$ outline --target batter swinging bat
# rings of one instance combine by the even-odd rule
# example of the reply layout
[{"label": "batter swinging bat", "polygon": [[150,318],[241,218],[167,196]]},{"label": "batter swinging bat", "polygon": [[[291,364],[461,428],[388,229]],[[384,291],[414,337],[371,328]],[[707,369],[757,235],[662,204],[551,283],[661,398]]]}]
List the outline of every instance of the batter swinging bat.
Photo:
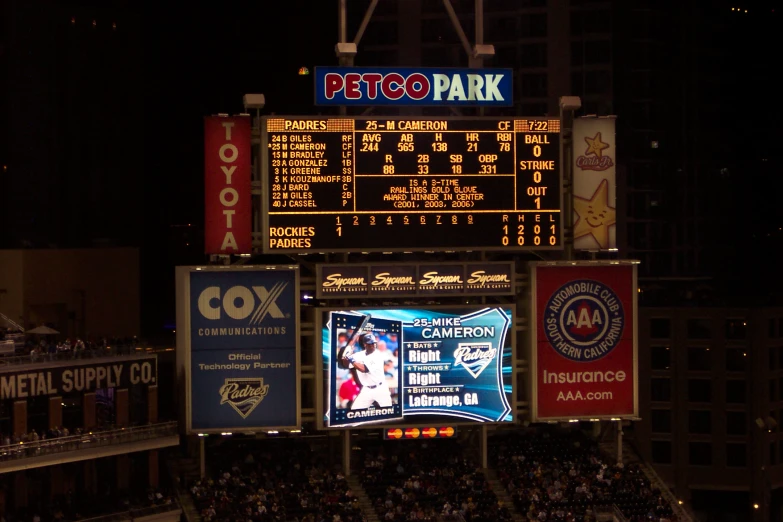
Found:
[{"label": "batter swinging bat", "polygon": [[346,352],[351,346],[354,341],[358,336],[372,317],[368,314],[366,315],[362,315],[359,323],[348,340],[347,342],[341,350],[338,357],[338,361],[342,360],[346,356]]}]

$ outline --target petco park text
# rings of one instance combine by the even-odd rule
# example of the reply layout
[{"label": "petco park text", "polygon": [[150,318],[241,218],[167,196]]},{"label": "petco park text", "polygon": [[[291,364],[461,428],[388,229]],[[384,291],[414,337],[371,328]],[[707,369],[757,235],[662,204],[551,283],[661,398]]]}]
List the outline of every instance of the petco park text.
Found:
[{"label": "petco park text", "polygon": [[506,106],[513,104],[512,71],[503,69],[483,70],[475,69],[345,68],[320,68],[316,69],[316,104],[369,105],[494,105]]},{"label": "petco park text", "polygon": [[498,85],[503,76],[498,74],[467,74],[464,79],[458,74],[432,74],[432,81],[422,73],[414,73],[406,77],[396,73],[382,75],[378,73],[350,73],[343,75],[336,73],[326,74],[325,93],[327,99],[333,99],[336,93],[343,91],[346,99],[357,100],[363,97],[374,101],[379,95],[389,100],[397,100],[405,96],[413,100],[422,100],[432,93],[432,100],[461,101],[475,100],[482,101],[503,101],[504,97],[498,89]]}]

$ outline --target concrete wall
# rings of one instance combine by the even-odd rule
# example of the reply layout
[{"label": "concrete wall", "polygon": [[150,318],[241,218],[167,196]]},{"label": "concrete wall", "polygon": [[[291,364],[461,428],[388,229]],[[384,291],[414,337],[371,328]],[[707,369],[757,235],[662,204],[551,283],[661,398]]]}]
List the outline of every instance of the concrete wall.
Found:
[{"label": "concrete wall", "polygon": [[7,293],[0,297],[0,310],[14,320],[23,317],[25,328],[47,323],[67,336],[109,336],[128,337],[139,335],[140,326],[139,271],[139,250],[134,248],[108,248],[104,249],[70,249],[12,250],[0,251],[0,290],[6,287]]},{"label": "concrete wall", "polygon": [[23,251],[19,250],[0,250],[0,311],[10,319],[20,324],[23,322],[24,306],[24,288]]}]

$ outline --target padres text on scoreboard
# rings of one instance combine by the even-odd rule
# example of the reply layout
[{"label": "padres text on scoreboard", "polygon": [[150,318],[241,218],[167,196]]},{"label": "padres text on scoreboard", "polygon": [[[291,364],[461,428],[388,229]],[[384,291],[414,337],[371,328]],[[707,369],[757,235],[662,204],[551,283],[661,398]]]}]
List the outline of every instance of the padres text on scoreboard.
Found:
[{"label": "padres text on scoreboard", "polygon": [[420,251],[425,250],[530,250],[562,248],[562,180],[559,162],[560,120],[544,118],[402,118],[396,117],[360,118],[320,118],[268,117],[262,121],[262,153],[264,252]]}]

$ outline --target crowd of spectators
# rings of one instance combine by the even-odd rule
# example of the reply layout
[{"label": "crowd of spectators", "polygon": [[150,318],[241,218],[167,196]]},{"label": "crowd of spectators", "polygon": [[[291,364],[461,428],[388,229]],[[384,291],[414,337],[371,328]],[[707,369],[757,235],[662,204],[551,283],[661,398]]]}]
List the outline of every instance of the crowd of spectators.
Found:
[{"label": "crowd of spectators", "polygon": [[92,443],[110,436],[120,437],[123,432],[116,432],[116,426],[111,425],[93,427],[89,431],[78,428],[70,430],[66,427],[56,427],[52,429],[38,431],[34,429],[21,435],[0,433],[0,461],[29,457],[33,457],[51,453],[76,450],[88,443]]},{"label": "crowd of spectators", "polygon": [[134,338],[106,338],[84,340],[80,338],[69,339],[69,338],[60,339],[50,336],[27,336],[22,347],[15,350],[15,356],[29,356],[32,362],[77,358],[87,358],[110,352],[114,355],[129,354],[138,346],[138,340]]},{"label": "crowd of spectators", "polygon": [[464,453],[456,441],[393,441],[366,448],[363,459],[362,484],[370,499],[374,501],[376,511],[383,521],[421,521],[432,522],[439,519],[473,522],[501,522],[511,520],[511,513],[498,500],[482,472]]},{"label": "crowd of spectators", "polygon": [[332,469],[307,446],[290,441],[273,441],[257,447],[253,444],[230,444],[212,451],[211,473],[209,478],[202,479],[190,485],[190,492],[204,522],[233,522],[237,521],[270,522],[365,522],[355,497],[342,473]]},{"label": "crowd of spectators", "polygon": [[28,433],[20,434],[6,434],[0,433],[0,446],[16,445],[22,443],[36,442],[81,434],[81,428],[76,428],[73,433],[66,427],[55,427],[45,431],[42,430],[40,434],[34,429]]},{"label": "crowd of spectators", "polygon": [[595,508],[616,505],[630,522],[654,522],[677,521],[672,509],[659,490],[653,488],[639,467],[635,465],[625,466],[607,462],[602,456],[596,443],[578,432],[559,433],[553,432],[512,434],[493,443],[499,478],[512,498],[518,511],[532,521],[587,522],[595,520]]},{"label": "crowd of spectators", "polygon": [[163,509],[175,507],[175,500],[168,492],[154,488],[143,489],[135,491],[107,492],[96,495],[89,495],[82,492],[76,493],[70,490],[64,495],[60,495],[49,501],[41,501],[38,506],[19,510],[3,515],[4,522],[72,522],[100,516],[158,508]]}]

